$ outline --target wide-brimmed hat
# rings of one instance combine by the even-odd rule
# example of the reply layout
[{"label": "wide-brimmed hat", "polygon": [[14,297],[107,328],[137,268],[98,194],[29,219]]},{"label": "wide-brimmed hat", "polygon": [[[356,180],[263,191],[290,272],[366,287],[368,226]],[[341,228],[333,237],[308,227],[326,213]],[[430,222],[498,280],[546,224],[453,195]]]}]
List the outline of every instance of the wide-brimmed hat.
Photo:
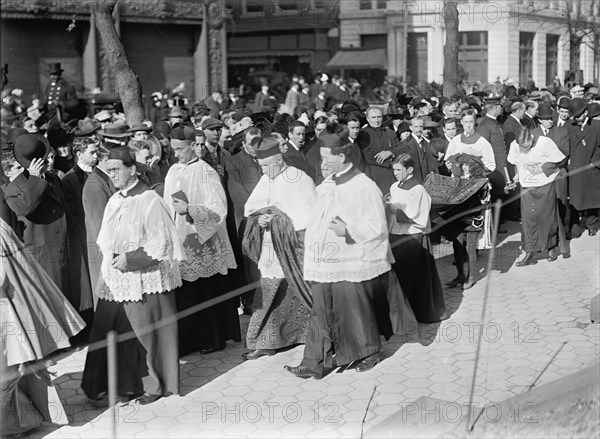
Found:
[{"label": "wide-brimmed hat", "polygon": [[586,90],[580,85],[576,85],[570,89],[569,92],[573,95],[576,93],[582,93]]},{"label": "wide-brimmed hat", "polygon": [[49,73],[51,74],[55,74],[60,73],[64,71],[65,70],[61,68],[61,64],[59,63],[49,63]]},{"label": "wide-brimmed hat", "polygon": [[538,111],[537,115],[538,119],[549,119],[553,118],[553,111],[551,105],[548,103],[541,103],[540,105],[539,103]]},{"label": "wide-brimmed hat", "polygon": [[133,133],[140,131],[143,131],[148,133],[152,131],[152,128],[146,124],[139,122],[140,123],[135,123],[126,131]]},{"label": "wide-brimmed hat", "polygon": [[84,119],[78,121],[78,126],[73,130],[73,134],[78,137],[88,136],[92,134],[99,129],[101,125],[95,120],[91,118],[87,117]]},{"label": "wide-brimmed hat", "polygon": [[31,161],[37,158],[46,158],[49,150],[46,144],[40,140],[38,136],[31,134],[23,134],[16,139],[13,150],[15,158],[19,164],[26,169],[30,167]]},{"label": "wide-brimmed hat", "polygon": [[571,114],[571,116],[576,118],[580,116],[587,108],[587,105],[585,100],[581,98],[576,98],[572,99],[569,105],[569,110]]},{"label": "wide-brimmed hat", "polygon": [[112,115],[110,111],[108,110],[101,110],[101,111],[97,113],[94,115],[94,119],[100,122],[104,122],[110,120],[112,117]]},{"label": "wide-brimmed hat", "polygon": [[600,103],[595,102],[591,102],[593,103],[588,104],[587,111],[588,109],[588,115],[590,118],[600,116]]},{"label": "wide-brimmed hat", "polygon": [[127,125],[121,124],[107,124],[104,128],[98,131],[98,134],[104,137],[113,138],[121,138],[131,136],[131,133],[128,132]]}]

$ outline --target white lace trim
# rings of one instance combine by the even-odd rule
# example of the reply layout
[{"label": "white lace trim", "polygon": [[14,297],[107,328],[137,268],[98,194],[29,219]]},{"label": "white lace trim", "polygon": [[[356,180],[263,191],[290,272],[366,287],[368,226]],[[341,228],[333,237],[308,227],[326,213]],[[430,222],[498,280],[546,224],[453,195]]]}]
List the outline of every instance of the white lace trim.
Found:
[{"label": "white lace trim", "polygon": [[109,266],[102,267],[102,284],[98,291],[98,297],[107,300],[120,302],[129,301],[137,301],[142,300],[144,294],[155,294],[173,290],[182,285],[179,264],[175,261],[162,261],[157,265],[138,271],[124,273]]},{"label": "white lace trim", "polygon": [[180,267],[182,279],[192,282],[200,278],[207,278],[219,273],[220,274],[226,275],[228,270],[237,268],[234,253],[228,239],[223,239],[218,232],[202,244],[199,243],[196,234],[188,235],[184,243],[186,259],[180,263]]},{"label": "white lace trim", "polygon": [[203,205],[190,205],[188,207],[188,212],[193,220],[193,226],[198,236],[198,241],[201,243],[205,243],[209,238],[215,234],[219,225],[220,221],[219,215]]},{"label": "white lace trim", "polygon": [[363,282],[374,278],[390,270],[392,265],[386,260],[383,261],[372,262],[367,265],[363,262],[359,261],[351,261],[337,262],[331,265],[331,270],[325,270],[322,264],[316,269],[304,266],[304,280],[324,283],[328,283],[345,281],[350,282]]}]

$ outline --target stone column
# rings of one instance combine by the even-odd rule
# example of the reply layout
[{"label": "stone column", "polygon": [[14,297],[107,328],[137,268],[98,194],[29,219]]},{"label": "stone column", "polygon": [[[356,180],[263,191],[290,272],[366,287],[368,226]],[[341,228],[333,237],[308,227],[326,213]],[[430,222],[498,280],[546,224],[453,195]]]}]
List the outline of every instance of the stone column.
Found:
[{"label": "stone column", "polygon": [[534,38],[533,45],[533,60],[532,77],[537,86],[541,88],[546,86],[546,33],[542,32],[537,32]]},{"label": "stone column", "polygon": [[226,44],[227,46],[223,6],[222,2],[213,0],[206,0],[203,8],[204,14],[202,31],[194,56],[195,78],[195,99],[199,101],[204,99],[210,95],[212,89],[221,88],[226,95],[227,91],[227,55]]},{"label": "stone column", "polygon": [[583,81],[582,85],[588,82],[592,82],[594,79],[594,52],[593,48],[594,42],[593,34],[588,34],[583,37],[583,40],[580,46],[580,68],[583,72]]},{"label": "stone column", "polygon": [[87,40],[84,49],[82,58],[83,66],[83,80],[84,82],[83,87],[87,98],[98,85],[97,57],[98,55],[97,50],[96,27],[93,14],[90,14],[90,26]]}]

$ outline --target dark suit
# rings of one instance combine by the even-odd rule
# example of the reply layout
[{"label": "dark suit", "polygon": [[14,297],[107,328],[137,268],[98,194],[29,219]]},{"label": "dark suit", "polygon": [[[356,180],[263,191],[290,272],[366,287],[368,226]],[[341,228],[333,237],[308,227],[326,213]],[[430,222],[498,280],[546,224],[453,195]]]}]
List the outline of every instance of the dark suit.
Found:
[{"label": "dark suit", "polygon": [[[386,159],[382,164],[378,163],[374,156],[383,151],[390,151],[397,155],[401,150],[401,145],[396,136],[396,133],[390,129],[381,127],[375,128],[368,126],[361,130],[364,134],[364,147],[362,151],[365,161],[365,167],[366,173],[370,178],[374,180],[384,195],[388,193],[392,184],[396,183],[396,179],[393,174],[391,162],[391,158]],[[360,141],[358,146],[362,146]]]},{"label": "dark suit", "polygon": [[40,264],[73,306],[78,310],[79,302],[78,298],[72,297],[69,289],[68,268],[67,225],[66,215],[67,206],[60,178],[47,172],[44,179],[32,176],[25,170],[6,186],[6,203],[24,225],[23,240],[27,251],[31,253],[36,260]]},{"label": "dark suit", "polygon": [[509,115],[503,125],[502,129],[504,136],[504,141],[507,153],[509,151],[510,145],[516,138],[518,133],[524,126],[515,119],[512,115]]},{"label": "dark suit", "polygon": [[104,211],[110,197],[117,191],[107,174],[96,167],[88,177],[82,189],[82,204],[85,216],[84,220],[85,224],[88,258],[88,262],[91,285],[94,292],[94,301],[97,301],[97,282],[100,275],[102,260],[102,255],[96,243],[102,222]]},{"label": "dark suit", "polygon": [[570,202],[581,214],[590,233],[596,233],[599,227],[598,220],[600,205],[600,121],[588,120],[585,125],[580,126],[574,121],[567,127],[570,141],[569,188],[569,196]]},{"label": "dark suit", "polygon": [[297,150],[289,141],[284,145],[288,148],[283,154],[283,158],[287,165],[297,168],[303,171],[315,181],[315,172],[302,150],[303,149]]},{"label": "dark suit", "polygon": [[69,232],[69,276],[70,288],[74,295],[79,294],[80,303],[79,312],[93,307],[93,297],[92,293],[88,262],[87,241],[87,236],[85,224],[85,214],[82,201],[83,190],[85,183],[89,175],[76,164],[63,178],[62,182],[68,207],[67,216],[67,225]]},{"label": "dark suit", "polygon": [[[566,238],[566,234],[569,230],[569,226],[571,214],[569,209],[568,192],[568,185],[567,158],[559,165],[559,173],[555,181],[556,195],[558,200],[559,228],[558,236],[560,249],[563,254],[570,251]],[[568,158],[570,153],[569,138],[567,129],[560,127],[553,127],[547,132],[546,136],[553,140],[563,154]],[[534,138],[534,145],[538,138],[544,135],[543,128],[540,126],[530,131]]]},{"label": "dark suit", "polygon": [[422,184],[429,173],[439,173],[437,158],[432,155],[429,143],[426,139],[422,138],[421,141],[421,146],[417,143],[417,139],[412,135],[401,143],[401,149],[403,149],[413,157],[415,161],[415,167],[413,177],[417,182]]},{"label": "dark suit", "polygon": [[526,113],[521,121],[523,126],[528,128],[528,129],[532,130],[537,127],[538,127],[539,123],[537,119],[532,117]]},{"label": "dark suit", "polygon": [[244,207],[250,195],[256,186],[262,174],[262,170],[256,159],[246,152],[243,146],[238,153],[228,158],[228,162],[227,166],[229,176],[228,183],[229,191],[234,207],[236,226],[238,230],[244,217]]},{"label": "dark suit", "polygon": [[507,147],[504,141],[504,134],[497,120],[487,116],[483,116],[480,120],[475,131],[491,144],[494,154],[496,164],[496,168],[488,177],[492,186],[491,195],[493,201],[504,197],[504,188],[506,184],[504,170],[507,166]]}]

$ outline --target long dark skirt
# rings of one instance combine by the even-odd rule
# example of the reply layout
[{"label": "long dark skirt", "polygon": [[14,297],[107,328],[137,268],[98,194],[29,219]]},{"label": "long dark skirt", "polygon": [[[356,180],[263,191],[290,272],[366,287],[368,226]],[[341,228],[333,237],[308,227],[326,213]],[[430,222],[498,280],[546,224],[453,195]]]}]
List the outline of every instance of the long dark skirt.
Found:
[{"label": "long dark skirt", "polygon": [[[133,329],[124,309],[122,302],[118,302],[99,299],[97,305],[90,337],[90,346],[87,353],[81,386],[88,398],[95,399],[99,397],[108,390],[107,351],[106,347],[96,348],[92,345],[96,342],[105,341],[109,331],[114,330],[119,334],[131,333]],[[142,378],[148,371],[145,358],[146,352],[136,337],[117,343],[117,393],[122,396],[140,394],[144,392]]]},{"label": "long dark skirt", "polygon": [[[179,320],[179,354],[182,356],[205,349],[224,349],[227,340],[241,341],[241,335],[238,311],[239,298],[235,297]],[[194,307],[205,301],[218,297],[231,291],[230,284],[228,277],[217,273],[209,278],[200,278],[193,282],[183,281],[183,285],[175,291],[176,304],[178,312]]]},{"label": "long dark skirt", "polygon": [[[386,295],[384,278],[388,273],[367,281],[357,282],[316,283],[312,285],[312,291],[314,303],[310,315],[305,349],[302,364],[322,375],[326,369],[333,366],[333,354],[337,366],[348,364],[379,352],[381,346],[378,316],[387,314],[389,320],[389,308],[381,312],[376,309],[383,302],[379,299]],[[385,326],[392,325],[388,322]]]},{"label": "long dark skirt", "polygon": [[526,253],[547,251],[556,246],[558,241],[557,204],[555,182],[553,182],[540,187],[528,187],[521,190],[522,235],[523,249]]},{"label": "long dark skirt", "polygon": [[261,280],[261,288],[256,291],[253,304],[253,313],[249,323],[246,339],[246,344],[249,349],[277,349],[306,342],[306,330],[310,313],[310,307],[288,287],[287,279],[273,279],[267,278]]},{"label": "long dark skirt", "polygon": [[407,298],[417,319],[421,323],[428,323],[439,322],[445,311],[445,305],[443,292],[435,261],[432,255],[430,242],[427,235],[421,233],[406,235],[390,235],[390,239],[395,262],[392,267],[397,276],[403,291]]}]

